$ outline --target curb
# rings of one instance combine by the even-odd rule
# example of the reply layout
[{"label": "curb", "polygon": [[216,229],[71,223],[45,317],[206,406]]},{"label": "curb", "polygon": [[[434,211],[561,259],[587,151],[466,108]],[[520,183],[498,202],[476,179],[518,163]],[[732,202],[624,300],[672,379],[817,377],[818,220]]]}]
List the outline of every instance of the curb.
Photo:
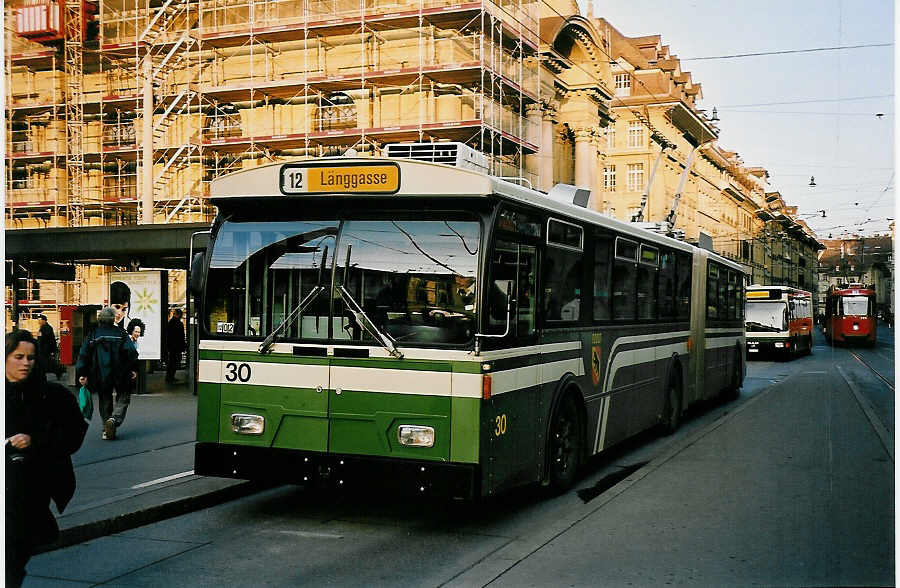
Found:
[{"label": "curb", "polygon": [[94,521],[62,529],[56,542],[38,547],[33,553],[35,555],[60,549],[112,534],[124,532],[132,529],[214,506],[266,490],[277,485],[272,483],[245,481],[244,482],[209,492],[170,501],[134,512],[118,515],[108,519]]}]

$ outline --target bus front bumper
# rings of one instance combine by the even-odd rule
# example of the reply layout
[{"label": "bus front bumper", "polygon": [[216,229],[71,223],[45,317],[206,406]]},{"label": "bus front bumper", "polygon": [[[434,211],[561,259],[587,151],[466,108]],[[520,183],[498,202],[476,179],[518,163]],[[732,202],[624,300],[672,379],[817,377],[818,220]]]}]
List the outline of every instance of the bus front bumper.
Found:
[{"label": "bus front bumper", "polygon": [[451,464],[431,461],[391,459],[354,455],[339,455],[297,450],[198,442],[195,446],[195,473],[200,475],[303,485],[310,488],[345,489],[351,491],[379,489],[404,495],[422,495],[430,497],[472,499],[478,496],[479,483],[477,466],[473,464]]},{"label": "bus front bumper", "polygon": [[755,340],[747,339],[746,343],[747,351],[749,356],[776,353],[787,353],[792,351],[792,342],[787,338],[782,339],[773,339]]}]

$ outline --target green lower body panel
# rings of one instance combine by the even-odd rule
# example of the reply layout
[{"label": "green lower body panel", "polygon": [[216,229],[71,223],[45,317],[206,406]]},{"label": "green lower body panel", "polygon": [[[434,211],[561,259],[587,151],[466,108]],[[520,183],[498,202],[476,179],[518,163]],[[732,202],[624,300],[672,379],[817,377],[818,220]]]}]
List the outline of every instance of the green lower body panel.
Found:
[{"label": "green lower body panel", "polygon": [[[222,385],[220,421],[221,443],[239,443],[247,445],[320,451],[328,451],[328,401],[327,392],[304,388],[281,388],[234,384]],[[265,424],[262,434],[257,436],[236,433],[232,429],[231,420],[233,414],[249,414],[263,416]]]},{"label": "green lower body panel", "polygon": [[[441,396],[427,396],[363,392],[344,392],[332,396],[330,410],[329,452],[335,453],[450,461],[451,420],[451,398]],[[416,425],[434,428],[434,445],[430,447],[410,447],[399,444],[398,430],[401,425]]]}]

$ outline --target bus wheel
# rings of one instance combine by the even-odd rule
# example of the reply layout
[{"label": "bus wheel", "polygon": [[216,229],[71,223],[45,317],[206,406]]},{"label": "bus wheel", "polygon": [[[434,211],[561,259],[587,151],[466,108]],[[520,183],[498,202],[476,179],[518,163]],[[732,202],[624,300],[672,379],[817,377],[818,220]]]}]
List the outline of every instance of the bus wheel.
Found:
[{"label": "bus wheel", "polygon": [[574,484],[582,450],[581,417],[574,398],[571,394],[567,394],[556,409],[550,431],[550,462],[549,477],[550,485],[554,491],[565,491]]},{"label": "bus wheel", "polygon": [[672,379],[667,387],[666,394],[666,401],[662,426],[663,433],[666,435],[672,435],[680,426],[682,406],[682,395],[679,387],[675,379]]},{"label": "bus wheel", "polygon": [[813,347],[812,349],[813,341],[813,335],[811,334],[807,336],[807,344],[806,355],[811,355],[813,352]]}]

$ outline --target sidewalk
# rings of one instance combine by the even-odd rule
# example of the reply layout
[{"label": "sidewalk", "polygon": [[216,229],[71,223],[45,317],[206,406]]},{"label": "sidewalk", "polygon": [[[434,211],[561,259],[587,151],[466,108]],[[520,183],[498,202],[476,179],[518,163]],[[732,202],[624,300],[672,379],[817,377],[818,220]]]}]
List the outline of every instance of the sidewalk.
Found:
[{"label": "sidewalk", "polygon": [[111,441],[101,440],[102,424],[96,410],[81,448],[73,457],[76,476],[76,489],[74,497],[62,515],[55,511],[60,529],[59,541],[43,550],[49,551],[207,507],[258,491],[262,486],[244,481],[193,475],[193,468],[197,397],[193,395],[180,372],[176,384],[166,384],[164,371],[147,374],[147,392],[142,394],[133,394],[124,424],[117,432],[117,439]]}]

